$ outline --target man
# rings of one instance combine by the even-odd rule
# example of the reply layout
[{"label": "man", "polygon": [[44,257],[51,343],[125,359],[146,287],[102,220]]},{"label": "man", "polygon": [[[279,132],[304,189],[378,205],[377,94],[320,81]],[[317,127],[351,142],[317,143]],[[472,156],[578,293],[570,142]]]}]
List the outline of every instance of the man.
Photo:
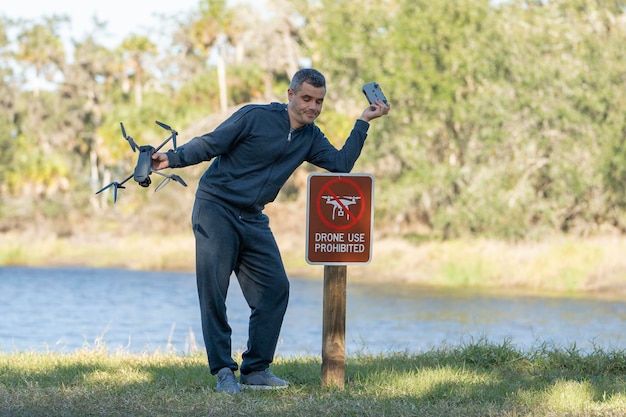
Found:
[{"label": "man", "polygon": [[193,139],[176,150],[153,155],[153,169],[179,168],[214,159],[199,181],[192,217],[192,222],[196,245],[196,274],[203,334],[211,373],[218,376],[217,391],[233,394],[241,393],[234,374],[238,367],[231,355],[231,329],[228,323],[225,304],[231,273],[235,273],[245,298],[251,310],[247,349],[242,355],[240,374],[241,388],[274,389],[288,387],[288,382],[276,377],[270,370],[288,301],[289,284],[278,248],[263,210],[266,204],[273,201],[291,174],[305,161],[332,172],[349,172],[359,156],[367,135],[369,121],[389,113],[389,107],[380,100],[364,110],[341,150],[335,148],[314,123],[321,111],[326,92],[325,77],[315,69],[303,69],[295,73],[288,90],[288,104],[276,103],[244,106],[211,132]]}]

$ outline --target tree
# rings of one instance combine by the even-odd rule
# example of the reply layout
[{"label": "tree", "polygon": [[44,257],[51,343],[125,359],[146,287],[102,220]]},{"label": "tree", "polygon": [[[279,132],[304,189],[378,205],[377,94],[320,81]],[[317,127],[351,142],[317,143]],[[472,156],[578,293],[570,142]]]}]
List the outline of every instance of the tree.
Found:
[{"label": "tree", "polygon": [[38,97],[41,85],[44,80],[51,81],[65,61],[65,52],[59,36],[60,25],[68,21],[67,17],[61,16],[45,17],[43,23],[26,24],[18,36],[18,49],[15,58],[29,66],[34,70],[34,94]]},{"label": "tree", "polygon": [[[10,41],[6,29],[9,23],[0,19],[0,121],[0,125],[8,127],[0,131],[0,154],[8,156],[13,154],[13,139],[17,133],[13,126],[13,122],[15,118],[15,103],[17,99],[18,91],[15,81],[15,76],[11,66],[11,62],[12,54],[10,48]],[[12,169],[8,159],[6,163],[0,164],[0,184],[4,184],[6,175]],[[0,191],[5,187],[0,186]]]},{"label": "tree", "polygon": [[121,102],[120,94],[114,93],[121,90],[124,77],[123,69],[115,52],[97,43],[93,34],[75,43],[74,58],[72,63],[65,67],[65,81],[60,87],[59,94],[64,98],[60,105],[70,137],[66,147],[73,150],[78,159],[74,168],[79,172],[86,172],[88,180],[89,201],[96,209],[105,203],[103,199],[98,200],[92,193],[102,184],[102,178],[109,176],[105,163],[119,146],[115,146],[120,142],[100,133],[104,119],[116,108],[114,101]]},{"label": "tree", "polygon": [[122,60],[124,67],[124,77],[130,81],[134,92],[135,102],[136,106],[141,106],[143,102],[143,90],[148,74],[146,70],[146,64],[145,60],[151,57],[156,57],[158,53],[156,45],[144,36],[134,35],[132,34],[123,40],[119,48],[122,55]]},{"label": "tree", "polygon": [[194,47],[207,59],[211,58],[213,52],[215,53],[214,57],[216,61],[219,85],[220,97],[220,103],[222,111],[226,110],[228,106],[226,80],[226,51],[229,45],[236,45],[238,38],[238,34],[242,28],[238,24],[234,11],[227,6],[226,0],[201,0],[200,5],[200,17],[192,22],[188,27],[188,37],[191,41]]}]

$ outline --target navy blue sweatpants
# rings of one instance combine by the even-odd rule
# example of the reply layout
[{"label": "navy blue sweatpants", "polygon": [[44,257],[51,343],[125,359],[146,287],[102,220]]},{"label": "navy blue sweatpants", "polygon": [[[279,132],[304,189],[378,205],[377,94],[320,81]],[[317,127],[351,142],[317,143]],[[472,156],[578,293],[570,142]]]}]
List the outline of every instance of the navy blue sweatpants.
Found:
[{"label": "navy blue sweatpants", "polygon": [[277,244],[270,229],[268,217],[261,213],[253,214],[241,212],[216,202],[196,198],[192,216],[192,221],[196,244],[196,274],[203,334],[211,373],[216,374],[221,368],[228,367],[237,371],[237,363],[232,359],[231,344],[231,328],[228,322],[225,302],[232,272],[235,273],[244,296],[250,308],[249,328],[247,348],[242,356],[241,373],[247,373],[268,368],[273,359],[288,301],[289,285]]}]

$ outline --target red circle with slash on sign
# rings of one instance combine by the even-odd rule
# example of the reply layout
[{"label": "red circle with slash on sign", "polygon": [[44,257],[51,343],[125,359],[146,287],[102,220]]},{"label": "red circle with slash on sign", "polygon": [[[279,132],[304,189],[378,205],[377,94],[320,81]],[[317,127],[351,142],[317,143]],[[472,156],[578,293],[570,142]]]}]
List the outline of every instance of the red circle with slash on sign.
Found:
[{"label": "red circle with slash on sign", "polygon": [[[340,177],[327,182],[321,188],[317,197],[316,207],[319,218],[326,226],[335,230],[346,230],[357,224],[362,217],[365,211],[365,197],[363,192],[359,186],[353,181],[344,177]],[[347,194],[344,192],[334,192],[331,186],[336,184],[352,186],[357,195],[347,198],[342,198],[337,194]],[[340,217],[346,216],[347,222],[343,224],[334,223],[337,212],[344,214]],[[357,213],[353,213],[349,206],[356,205],[357,198],[361,200],[360,208]],[[326,204],[331,206],[333,210],[326,210],[326,214],[322,208],[322,201],[326,199]],[[330,220],[326,217],[331,213]]]}]

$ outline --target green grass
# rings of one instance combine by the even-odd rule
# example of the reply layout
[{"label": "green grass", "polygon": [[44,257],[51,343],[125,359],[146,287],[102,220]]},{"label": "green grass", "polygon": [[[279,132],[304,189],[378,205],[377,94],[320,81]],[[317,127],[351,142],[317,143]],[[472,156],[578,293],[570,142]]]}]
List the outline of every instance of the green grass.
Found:
[{"label": "green grass", "polygon": [[316,357],[278,359],[272,366],[274,373],[293,382],[291,388],[275,392],[246,392],[237,397],[215,393],[215,378],[209,374],[204,354],[183,356],[172,353],[154,353],[139,355],[124,353],[109,353],[105,349],[83,350],[68,354],[52,353],[0,353],[0,416],[317,416],[516,416],[626,416],[626,352],[597,350],[585,354],[575,348],[561,349],[544,344],[522,352],[507,342],[495,344],[480,340],[455,347],[443,347],[419,354],[395,353],[380,355],[361,355],[348,358],[346,366],[346,382],[343,388],[323,388],[321,382],[321,360]]}]

